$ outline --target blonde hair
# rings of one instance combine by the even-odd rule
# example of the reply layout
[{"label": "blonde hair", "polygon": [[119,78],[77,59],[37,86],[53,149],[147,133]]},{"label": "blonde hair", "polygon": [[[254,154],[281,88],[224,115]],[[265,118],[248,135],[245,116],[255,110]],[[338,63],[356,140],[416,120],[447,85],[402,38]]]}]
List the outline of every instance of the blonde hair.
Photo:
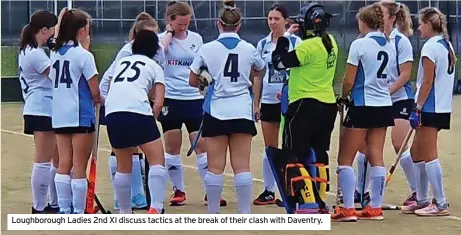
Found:
[{"label": "blonde hair", "polygon": [[240,25],[241,19],[241,15],[240,11],[236,6],[236,5],[235,1],[231,0],[224,0],[223,4],[223,8],[220,11],[219,16],[220,14],[219,20],[222,26],[225,31],[231,31],[235,30],[236,27]]},{"label": "blonde hair", "polygon": [[183,2],[171,1],[168,5],[165,12],[165,19],[168,21],[177,19],[176,18],[176,16],[185,16],[192,15],[192,8],[187,2]]},{"label": "blonde hair", "polygon": [[438,8],[432,7],[428,7],[421,9],[419,13],[419,20],[424,23],[429,23],[434,31],[438,33],[443,34],[445,41],[448,47],[450,59],[451,61],[451,66],[455,66],[457,59],[455,54],[453,50],[450,46],[449,38],[448,34],[447,25],[447,21],[446,17]]},{"label": "blonde hair", "polygon": [[[361,8],[360,9],[356,16],[358,20],[360,20],[367,25],[367,27],[374,30],[378,30],[384,33],[384,17],[383,12],[381,6],[379,2],[376,2],[372,4]],[[386,38],[388,39],[388,37],[386,34]]]},{"label": "blonde hair", "polygon": [[134,23],[129,32],[129,41],[134,40],[136,33],[137,32],[146,28],[149,27],[155,28],[155,33],[158,33],[159,29],[158,23],[157,22],[151,15],[146,12],[142,12],[137,15],[137,16]]},{"label": "blonde hair", "polygon": [[395,16],[396,18],[394,25],[395,27],[397,24],[398,31],[409,37],[413,35],[413,31],[412,27],[413,27],[412,21],[409,9],[405,4],[392,2],[381,1],[382,6],[387,8],[389,13],[389,17]]}]

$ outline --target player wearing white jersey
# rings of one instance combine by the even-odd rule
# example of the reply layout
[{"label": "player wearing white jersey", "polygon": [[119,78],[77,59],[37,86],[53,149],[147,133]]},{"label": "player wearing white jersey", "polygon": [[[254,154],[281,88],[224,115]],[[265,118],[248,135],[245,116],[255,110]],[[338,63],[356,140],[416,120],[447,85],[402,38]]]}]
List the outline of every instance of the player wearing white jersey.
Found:
[{"label": "player wearing white jersey", "polygon": [[[149,30],[156,33],[158,32],[158,24],[147,12],[141,12],[136,18],[136,22],[134,23],[129,35],[130,42],[124,45],[117,54],[116,57],[108,69],[104,74],[99,86],[101,91],[102,96],[106,96],[109,89],[109,84],[114,75],[114,68],[122,58],[133,55],[132,47],[136,34],[141,30]],[[138,209],[147,207],[147,202],[142,181],[142,167],[140,167],[146,163],[143,160],[141,165],[140,162],[142,155],[138,153],[138,148],[133,146],[132,151],[133,155],[132,170],[132,189],[131,193],[132,197],[132,207]],[[112,184],[114,179],[117,167],[117,161],[113,150],[109,159],[109,168],[112,178]],[[158,42],[159,48],[153,59],[160,65],[164,63],[164,53],[160,43]],[[105,106],[101,106],[101,123],[105,125]],[[114,200],[114,209],[118,210],[119,208],[117,200]]]},{"label": "player wearing white jersey", "polygon": [[[98,73],[93,55],[80,44],[89,44],[89,33],[90,17],[85,11],[73,9],[65,12],[61,20],[60,31],[56,40],[56,44],[51,54],[52,69],[49,75],[54,85],[52,107],[52,126],[56,133],[59,156],[59,167],[55,179],[60,213],[84,213],[88,185],[86,177],[87,164],[90,156],[95,135],[95,111],[93,105],[101,102],[98,86]],[[70,172],[73,167],[72,178]]]},{"label": "player wearing white jersey", "polygon": [[[24,133],[30,135],[34,136],[35,147],[34,162],[32,169],[31,179],[32,195],[33,200],[32,213],[55,213],[59,210],[58,208],[56,192],[54,185],[54,177],[58,162],[58,158],[56,140],[52,127],[52,89],[53,85],[48,76],[50,69],[50,59],[42,48],[53,35],[58,20],[55,15],[46,11],[36,11],[31,17],[29,22],[24,28],[21,34],[20,49],[18,58],[19,72],[19,76],[24,102],[23,114],[24,122]],[[47,205],[47,194],[48,188],[50,189],[51,205]],[[53,159],[53,167],[51,162]]]},{"label": "player wearing white jersey", "polygon": [[[391,80],[389,87],[392,100],[395,126],[392,127],[391,136],[393,147],[397,155],[410,128],[408,119],[414,104],[414,95],[412,86],[410,80],[413,58],[413,49],[410,40],[407,38],[412,35],[412,22],[408,7],[402,3],[389,2],[382,0],[381,4],[384,15],[385,32],[396,49],[396,66],[389,66],[389,73]],[[363,206],[369,203],[369,192],[367,192],[370,178],[369,173],[366,168],[371,166],[365,157],[366,149],[366,143],[356,155],[358,170],[356,198],[356,202],[361,202]],[[416,202],[416,183],[410,151],[407,146],[403,146],[403,152],[400,160],[400,164],[405,174],[411,193],[403,203],[404,207]]]},{"label": "player wearing white jersey", "polygon": [[[256,47],[260,55],[266,63],[267,68],[263,79],[262,92],[262,98],[254,97],[258,105],[261,99],[260,111],[261,109],[261,124],[265,147],[270,146],[278,148],[279,133],[281,118],[281,105],[279,96],[283,86],[287,81],[289,74],[285,71],[276,71],[273,66],[271,60],[272,52],[275,48],[278,38],[284,36],[289,38],[290,42],[290,46],[289,50],[292,50],[295,46],[301,42],[301,39],[293,34],[297,31],[297,24],[292,24],[288,30],[285,28],[289,20],[289,15],[287,10],[279,4],[275,4],[269,10],[267,21],[271,31],[269,35],[259,41]],[[275,180],[266,155],[264,150],[262,169],[264,185],[264,190],[253,202],[254,205],[267,205],[275,203]]]},{"label": "player wearing white jersey", "polygon": [[[171,1],[166,8],[166,18],[169,22],[166,26],[166,31],[159,35],[165,51],[166,63],[164,67],[166,90],[164,106],[158,120],[162,126],[163,133],[165,137],[165,161],[174,191],[170,199],[170,205],[175,206],[185,204],[186,196],[184,184],[184,176],[181,158],[182,135],[181,130],[184,123],[189,134],[189,139],[192,144],[196,137],[201,124],[203,112],[203,97],[198,88],[190,86],[188,82],[189,78],[189,68],[198,50],[203,45],[203,38],[197,33],[187,30],[190,22],[193,10],[192,7],[185,2],[181,2]],[[196,157],[196,164],[202,183],[207,167],[207,155],[204,149],[204,140],[200,137],[195,149]],[[222,206],[227,205],[223,199]],[[208,199],[205,194],[205,201]]]},{"label": "player wearing white jersey", "polygon": [[[163,102],[165,90],[164,85],[164,75],[160,66],[152,59],[159,48],[157,35],[153,31],[143,30],[137,33],[132,46],[133,55],[118,60],[114,69],[116,75],[111,81],[106,101],[106,112],[108,136],[117,158],[117,170],[114,177],[114,186],[116,198],[119,203],[121,214],[132,214],[131,198],[132,178],[132,148],[140,147],[146,155],[150,168],[148,175],[151,200],[149,214],[158,214],[163,213],[163,202],[165,198],[165,189],[167,172],[164,166],[164,157],[163,146],[155,119],[160,113]],[[149,96],[155,88],[155,101],[152,109]]]},{"label": "player wearing white jersey", "polygon": [[[439,9],[432,7],[426,7],[421,10],[419,14],[419,28],[422,38],[427,40],[423,46],[418,70],[416,100],[415,108],[410,116],[410,124],[415,130],[415,134],[411,148],[411,154],[415,167],[417,182],[417,203],[406,207],[402,208],[403,212],[423,216],[444,216],[449,215],[448,204],[444,191],[443,175],[437,151],[438,132],[443,129],[450,129],[450,120],[452,109],[452,94],[454,83],[456,57],[452,46],[448,39],[447,28],[447,21],[446,17]],[[428,193],[428,182],[431,185],[433,197],[432,204],[429,200]]]},{"label": "player wearing white jersey", "polygon": [[[339,183],[344,199],[344,208],[338,208],[332,219],[336,221],[357,221],[357,217],[362,219],[383,220],[383,214],[381,208],[385,187],[386,170],[384,166],[383,151],[387,127],[394,125],[392,110],[392,102],[388,86],[390,79],[390,68],[396,67],[396,53],[393,45],[389,41],[384,33],[384,25],[382,9],[379,2],[368,6],[361,8],[357,16],[360,32],[363,37],[355,40],[350,47],[347,63],[342,95],[337,102],[341,104],[347,103],[347,97],[350,93],[351,98],[348,111],[343,124],[344,129],[340,142],[338,161],[338,170]],[[356,213],[354,205],[355,173],[352,167],[356,153],[366,140],[368,151],[368,159],[371,165],[370,174],[372,187],[371,196],[371,203],[360,212]]]},{"label": "player wearing white jersey", "polygon": [[251,138],[256,135],[255,118],[259,120],[259,107],[254,105],[252,95],[250,73],[254,76],[254,86],[255,96],[259,96],[265,63],[254,46],[241,39],[237,33],[240,28],[241,16],[233,1],[225,3],[225,7],[221,10],[219,19],[217,23],[220,34],[217,40],[207,43],[200,48],[190,68],[190,85],[198,87],[198,76],[205,67],[213,79],[207,91],[204,107],[203,129],[202,136],[207,138],[208,169],[204,178],[205,187],[208,198],[208,213],[214,214],[220,212],[220,202],[224,180],[223,174],[226,164],[227,148],[230,152],[230,159],[234,174],[234,181],[237,194],[238,212],[249,214],[252,194],[253,179],[250,169]]}]

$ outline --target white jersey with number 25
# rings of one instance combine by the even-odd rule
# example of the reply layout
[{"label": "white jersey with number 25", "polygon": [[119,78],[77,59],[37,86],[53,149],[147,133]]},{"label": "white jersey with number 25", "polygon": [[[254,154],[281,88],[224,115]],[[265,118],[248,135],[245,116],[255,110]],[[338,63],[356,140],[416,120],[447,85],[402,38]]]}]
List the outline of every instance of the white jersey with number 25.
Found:
[{"label": "white jersey with number 25", "polygon": [[109,91],[107,95],[105,104],[106,110],[106,116],[111,113],[118,112],[130,112],[144,115],[153,116],[152,109],[149,100],[148,93],[154,85],[154,83],[159,83],[164,84],[164,74],[162,68],[153,60],[143,55],[135,55],[125,57],[116,62],[114,69],[114,76],[110,82]]},{"label": "white jersey with number 25", "polygon": [[67,44],[62,46],[59,50],[51,53],[51,60],[52,68],[49,75],[53,82],[54,86],[53,92],[52,113],[52,124],[53,128],[73,127],[89,127],[95,123],[95,115],[92,96],[88,80],[99,74],[98,73],[93,55],[80,45],[74,46],[72,41]]},{"label": "white jersey with number 25", "polygon": [[195,74],[199,74],[201,67],[206,67],[213,78],[213,82],[208,89],[207,96],[204,102],[204,111],[213,117],[221,120],[242,119],[254,120],[253,113],[253,103],[250,76],[252,66],[257,70],[261,70],[265,67],[265,63],[254,46],[243,40],[235,33],[220,33],[218,39],[205,44],[200,48],[190,68]]}]

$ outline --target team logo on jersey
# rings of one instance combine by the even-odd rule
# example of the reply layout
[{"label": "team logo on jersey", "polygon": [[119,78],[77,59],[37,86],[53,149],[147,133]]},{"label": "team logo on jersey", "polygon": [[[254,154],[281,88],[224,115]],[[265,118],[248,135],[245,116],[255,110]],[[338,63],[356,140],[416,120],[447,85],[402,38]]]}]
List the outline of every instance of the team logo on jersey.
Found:
[{"label": "team logo on jersey", "polygon": [[336,55],[333,50],[328,56],[326,63],[327,61],[327,69],[329,69],[335,66],[336,59]]},{"label": "team logo on jersey", "polygon": [[184,60],[170,59],[172,60],[168,60],[167,63],[168,65],[181,66],[189,66],[193,63],[192,62],[191,60]]},{"label": "team logo on jersey", "polygon": [[167,115],[169,111],[168,106],[163,106],[161,111],[162,111],[163,116],[166,116]]},{"label": "team logo on jersey", "polygon": [[196,47],[195,43],[194,45],[193,43],[190,47],[191,50],[194,50]]}]

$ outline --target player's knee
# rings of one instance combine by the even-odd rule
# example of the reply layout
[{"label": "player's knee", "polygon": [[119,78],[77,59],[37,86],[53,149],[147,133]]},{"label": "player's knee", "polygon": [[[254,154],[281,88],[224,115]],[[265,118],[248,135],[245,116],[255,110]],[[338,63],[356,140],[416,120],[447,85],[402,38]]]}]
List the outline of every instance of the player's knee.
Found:
[{"label": "player's knee", "polygon": [[204,138],[200,138],[198,143],[195,149],[195,153],[197,154],[201,154],[206,152],[206,140]]},{"label": "player's knee", "polygon": [[182,143],[181,139],[175,138],[167,138],[165,142],[165,149],[166,153],[170,154],[171,155],[176,155],[180,154],[181,148],[181,143]]}]

